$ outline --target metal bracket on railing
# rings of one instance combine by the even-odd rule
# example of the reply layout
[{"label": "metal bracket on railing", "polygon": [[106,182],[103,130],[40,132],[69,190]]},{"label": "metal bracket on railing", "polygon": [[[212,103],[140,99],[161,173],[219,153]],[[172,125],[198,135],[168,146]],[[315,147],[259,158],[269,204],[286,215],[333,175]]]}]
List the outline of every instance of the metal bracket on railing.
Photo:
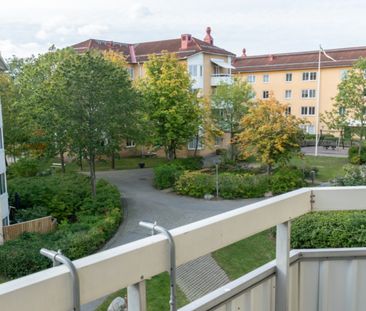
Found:
[{"label": "metal bracket on railing", "polygon": [[310,197],[311,211],[313,211],[315,200],[315,193],[314,195],[313,190],[311,190]]},{"label": "metal bracket on railing", "polygon": [[152,233],[152,235],[156,232],[164,234],[168,239],[169,244],[170,248],[170,302],[169,300],[170,306],[170,311],[175,311],[177,310],[176,301],[176,266],[175,245],[174,240],[170,232],[166,229],[160,226],[158,226],[156,222],[154,223],[150,223],[142,221],[141,222],[140,220],[139,225],[146,228],[151,229]]},{"label": "metal bracket on railing", "polygon": [[76,269],[74,265],[70,259],[63,255],[59,249],[58,252],[57,252],[43,248],[40,251],[41,254],[46,257],[52,260],[53,264],[54,267],[63,264],[69,269],[72,277],[73,303],[73,308],[72,310],[76,311],[80,311],[80,300],[79,279],[78,274]]}]

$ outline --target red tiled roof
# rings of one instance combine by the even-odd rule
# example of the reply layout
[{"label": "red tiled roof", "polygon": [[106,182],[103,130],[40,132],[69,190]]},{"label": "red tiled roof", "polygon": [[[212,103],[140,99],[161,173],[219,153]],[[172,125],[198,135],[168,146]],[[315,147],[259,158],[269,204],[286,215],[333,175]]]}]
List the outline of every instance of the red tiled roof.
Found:
[{"label": "red tiled roof", "polygon": [[[318,67],[318,61],[319,51],[309,51],[307,52],[285,53],[268,55],[248,56],[237,57],[233,62],[233,66],[237,68],[233,72],[258,72],[282,70],[311,69]],[[366,47],[356,47],[352,48],[348,48],[325,50],[328,55],[336,60],[336,62],[332,61],[322,54],[321,57],[321,67],[324,68],[341,67],[350,66],[361,57],[366,57]]]},{"label": "red tiled roof", "polygon": [[131,62],[130,46],[134,47],[136,59],[137,62],[145,62],[150,54],[159,54],[163,51],[167,51],[172,53],[176,53],[178,58],[182,59],[200,52],[224,55],[235,56],[235,54],[205,42],[196,38],[192,37],[192,39],[188,45],[187,49],[181,49],[181,39],[159,40],[161,41],[144,42],[133,44],[122,43],[118,42],[90,39],[76,44],[72,46],[76,51],[81,53],[92,49],[105,50],[109,50],[111,49],[124,54],[128,62]]}]

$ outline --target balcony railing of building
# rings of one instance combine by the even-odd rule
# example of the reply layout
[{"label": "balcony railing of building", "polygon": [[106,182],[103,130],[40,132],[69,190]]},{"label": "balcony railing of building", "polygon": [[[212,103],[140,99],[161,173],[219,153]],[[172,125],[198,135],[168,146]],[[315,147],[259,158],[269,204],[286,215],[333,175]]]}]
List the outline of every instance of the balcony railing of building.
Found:
[{"label": "balcony railing of building", "polygon": [[233,83],[233,79],[231,74],[229,73],[218,73],[216,74],[212,74],[211,77],[211,86],[218,86],[218,85],[223,83],[227,84],[231,84]]},{"label": "balcony railing of building", "polygon": [[[325,310],[339,311],[344,310],[364,310],[366,299],[366,252],[364,248],[333,250],[300,250],[290,252],[290,234],[291,220],[312,211],[347,210],[366,210],[366,187],[327,187],[325,188],[303,188],[171,230],[170,234],[175,244],[175,260],[177,266],[192,260],[277,225],[276,244],[276,260],[263,266],[182,308],[181,311],[202,310],[246,310],[306,311]],[[80,292],[80,302],[84,304],[114,292],[121,288],[128,287],[128,296],[129,310],[146,310],[145,280],[171,269],[169,241],[165,235],[159,234],[73,261],[78,275]],[[74,310],[71,276],[67,266],[61,265],[15,280],[0,285],[0,311],[17,310],[57,311]]]}]

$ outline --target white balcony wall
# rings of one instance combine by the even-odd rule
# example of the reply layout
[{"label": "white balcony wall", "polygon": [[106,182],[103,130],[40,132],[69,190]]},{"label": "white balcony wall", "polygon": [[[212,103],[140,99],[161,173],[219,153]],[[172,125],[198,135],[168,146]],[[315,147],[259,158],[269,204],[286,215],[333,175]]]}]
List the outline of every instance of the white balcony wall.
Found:
[{"label": "white balcony wall", "polygon": [[231,84],[233,83],[233,79],[231,75],[227,74],[216,74],[218,75],[213,74],[211,77],[211,86],[218,86],[218,85],[223,83],[227,84]]},{"label": "white balcony wall", "polygon": [[196,75],[193,76],[191,73],[191,78],[193,82],[192,88],[195,89],[203,89],[204,85],[204,57],[203,53],[199,53],[192,56],[188,57],[187,62],[188,69],[189,71],[190,66],[196,66]]}]

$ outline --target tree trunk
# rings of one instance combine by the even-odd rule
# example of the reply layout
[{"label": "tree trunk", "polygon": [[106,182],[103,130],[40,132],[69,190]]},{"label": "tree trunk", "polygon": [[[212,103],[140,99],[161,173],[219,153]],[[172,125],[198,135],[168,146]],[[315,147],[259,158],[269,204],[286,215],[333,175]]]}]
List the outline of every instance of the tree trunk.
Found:
[{"label": "tree trunk", "polygon": [[96,183],[95,166],[95,155],[90,154],[89,157],[88,161],[89,165],[90,180],[91,186],[91,193],[93,198],[95,198],[96,194]]},{"label": "tree trunk", "polygon": [[83,160],[82,153],[83,152],[79,151],[79,163],[80,171],[84,170],[83,169],[83,161],[82,163]]},{"label": "tree trunk", "polygon": [[65,173],[65,165],[64,152],[62,151],[60,151],[60,155],[61,167],[62,173]]},{"label": "tree trunk", "polygon": [[115,153],[116,152],[112,151],[111,160],[111,167],[114,171],[115,167]]},{"label": "tree trunk", "polygon": [[230,157],[233,162],[236,158],[235,153],[235,148],[233,140],[234,138],[234,134],[231,130],[230,135],[230,154],[231,152]]}]

